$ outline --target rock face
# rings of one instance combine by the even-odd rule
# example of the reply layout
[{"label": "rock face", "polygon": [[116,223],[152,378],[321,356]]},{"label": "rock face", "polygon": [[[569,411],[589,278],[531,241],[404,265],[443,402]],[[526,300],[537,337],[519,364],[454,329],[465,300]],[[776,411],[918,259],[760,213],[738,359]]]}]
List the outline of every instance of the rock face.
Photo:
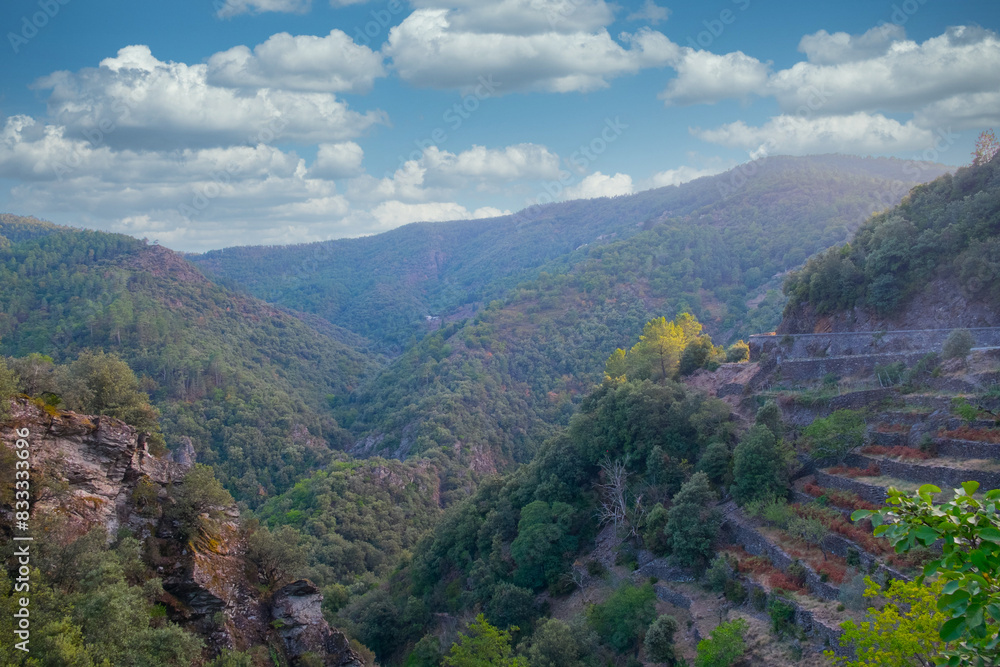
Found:
[{"label": "rock face", "polygon": [[[273,644],[276,639],[271,617],[285,619],[280,634],[294,663],[307,651],[323,659],[328,666],[364,665],[363,660],[350,650],[346,636],[328,626],[321,613],[322,596],[310,582],[297,582],[282,589],[272,602],[263,599],[256,586],[248,579],[243,538],[236,507],[210,508],[218,518],[208,522],[190,539],[179,538],[179,527],[165,513],[193,463],[194,449],[189,440],[167,457],[152,456],[145,450],[143,434],[120,420],[42,408],[29,400],[19,399],[11,403],[10,420],[0,423],[0,446],[13,450],[17,436],[14,430],[27,428],[33,485],[39,490],[31,509],[34,523],[56,516],[65,518],[65,534],[71,540],[101,525],[111,540],[124,527],[146,545],[147,562],[162,580],[166,596],[161,602],[167,605],[172,620],[203,636],[212,654],[224,648],[243,650],[262,644]],[[0,509],[0,534],[11,529],[13,517],[6,508]]]},{"label": "rock face", "polygon": [[323,664],[329,667],[363,667],[364,659],[350,648],[348,638],[341,632],[331,628],[324,619],[321,611],[322,595],[317,587],[308,580],[299,580],[285,586],[275,593],[271,611],[272,618],[293,665],[300,663],[304,655],[309,654],[322,658]]}]

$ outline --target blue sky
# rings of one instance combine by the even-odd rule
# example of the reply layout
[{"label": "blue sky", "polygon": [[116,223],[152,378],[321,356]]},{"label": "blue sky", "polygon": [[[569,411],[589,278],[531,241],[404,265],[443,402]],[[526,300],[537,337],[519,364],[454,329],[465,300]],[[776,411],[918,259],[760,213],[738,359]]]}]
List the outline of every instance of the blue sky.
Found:
[{"label": "blue sky", "polygon": [[243,244],[302,242],[381,232],[407,222],[493,216],[546,201],[621,194],[688,181],[764,155],[836,152],[934,159],[954,166],[966,163],[978,132],[1000,124],[1000,9],[998,2],[880,1],[821,3],[721,0],[698,2],[571,0],[222,0],[164,3],[122,3],[76,0],[8,0],[0,10],[0,72],[0,210],[159,240],[170,247],[192,251]]}]

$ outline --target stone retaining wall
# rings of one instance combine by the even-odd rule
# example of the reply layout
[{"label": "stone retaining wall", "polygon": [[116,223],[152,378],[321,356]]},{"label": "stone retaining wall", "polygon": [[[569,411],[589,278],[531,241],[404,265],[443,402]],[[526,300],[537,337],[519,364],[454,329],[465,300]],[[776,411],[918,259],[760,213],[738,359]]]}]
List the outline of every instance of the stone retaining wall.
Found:
[{"label": "stone retaining wall", "polygon": [[[855,332],[810,334],[760,335],[750,336],[749,341],[752,361],[765,354],[779,354],[787,358],[805,358],[825,356],[842,356],[889,353],[894,354],[939,352],[952,329],[927,329],[923,330],[906,330],[879,332]],[[974,347],[1000,347],[1000,327],[969,328],[974,340]]]},{"label": "stone retaining wall", "polygon": [[825,487],[853,492],[865,501],[878,505],[883,505],[888,497],[884,488],[868,484],[852,479],[829,474],[821,470],[817,470],[814,474],[818,485]]},{"label": "stone retaining wall", "polygon": [[973,480],[980,483],[982,490],[1000,488],[1000,473],[987,471],[952,468],[941,466],[928,466],[911,464],[857,454],[851,454],[846,459],[847,465],[854,467],[866,468],[873,463],[879,466],[883,474],[920,484],[934,484],[938,486],[956,488],[960,486],[961,482]]},{"label": "stone retaining wall", "polygon": [[936,438],[935,443],[939,455],[957,458],[978,459],[1000,459],[1000,444],[966,440],[945,438]]},{"label": "stone retaining wall", "polygon": [[[733,542],[740,544],[751,555],[766,555],[776,567],[784,572],[795,560],[778,546],[772,543],[763,535],[737,510],[729,514],[726,518],[723,528]],[[806,563],[801,563],[806,571],[806,586],[813,595],[826,600],[836,600],[838,596],[838,589],[830,584],[821,580],[819,575]]]}]

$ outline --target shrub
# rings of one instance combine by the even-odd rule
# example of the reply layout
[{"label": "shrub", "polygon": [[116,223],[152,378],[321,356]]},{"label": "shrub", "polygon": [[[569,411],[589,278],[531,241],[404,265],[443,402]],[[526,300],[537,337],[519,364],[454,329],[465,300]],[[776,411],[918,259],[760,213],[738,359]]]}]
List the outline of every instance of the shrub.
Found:
[{"label": "shrub", "polygon": [[945,341],[942,347],[942,357],[947,359],[958,358],[965,358],[971,350],[974,343],[974,339],[971,333],[968,329],[960,328],[950,332]]},{"label": "shrub", "polygon": [[673,665],[676,660],[674,649],[674,636],[678,628],[677,620],[672,616],[662,614],[651,624],[646,632],[644,644],[646,651],[647,657],[655,662]]},{"label": "shrub", "polygon": [[532,637],[526,653],[528,664],[532,667],[574,667],[580,664],[580,659],[584,654],[584,649],[577,640],[570,626],[561,620],[550,618],[540,625]]},{"label": "shrub", "polygon": [[741,605],[747,600],[747,591],[745,586],[739,581],[735,579],[727,579],[724,588],[724,597],[735,605]]},{"label": "shrub", "polygon": [[857,573],[854,576],[846,580],[840,587],[838,595],[838,600],[847,608],[851,610],[858,611],[865,609],[867,605],[864,594],[866,589],[865,575]]},{"label": "shrub", "polygon": [[637,646],[641,635],[645,631],[656,616],[655,608],[656,596],[652,586],[648,583],[639,587],[626,583],[618,589],[602,604],[590,606],[587,611],[587,620],[596,633],[616,652],[621,653]]},{"label": "shrub", "polygon": [[722,593],[725,589],[726,584],[730,577],[730,573],[729,566],[724,555],[718,554],[712,561],[705,574],[705,585],[711,592]]},{"label": "shrub", "polygon": [[729,667],[739,660],[746,651],[746,646],[744,636],[748,629],[748,623],[742,619],[736,619],[725,623],[721,624],[712,631],[709,638],[703,640],[698,643],[695,667]]},{"label": "shrub", "polygon": [[682,566],[699,566],[704,564],[712,551],[712,544],[718,534],[722,519],[714,506],[716,498],[705,473],[697,472],[690,479],[673,498],[673,504],[668,513],[668,522],[665,530],[670,537],[672,554]]},{"label": "shrub", "polygon": [[728,446],[724,443],[720,442],[712,442],[706,448],[698,462],[697,470],[703,472],[709,477],[710,481],[716,484],[725,484],[729,476],[730,468],[730,454]]},{"label": "shrub", "polygon": [[733,469],[734,483],[732,489],[733,496],[739,504],[743,505],[754,500],[771,497],[784,497],[788,490],[787,476],[784,458],[779,448],[773,432],[766,426],[758,424],[750,429],[735,449],[733,459]]},{"label": "shrub", "polygon": [[776,634],[781,635],[791,631],[794,626],[795,608],[786,600],[776,593],[770,597],[767,604],[767,611],[772,623],[772,629]]},{"label": "shrub", "polygon": [[750,352],[749,345],[742,340],[740,340],[730,346],[726,351],[726,362],[731,363],[737,363],[748,362],[750,358]]}]

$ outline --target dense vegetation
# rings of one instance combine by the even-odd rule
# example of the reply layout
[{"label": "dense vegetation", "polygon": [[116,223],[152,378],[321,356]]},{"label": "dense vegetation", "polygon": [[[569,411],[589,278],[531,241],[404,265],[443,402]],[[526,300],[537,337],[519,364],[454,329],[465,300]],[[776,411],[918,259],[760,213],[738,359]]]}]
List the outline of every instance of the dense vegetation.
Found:
[{"label": "dense vegetation", "polygon": [[[585,399],[566,430],[547,440],[531,463],[506,476],[485,479],[471,497],[452,507],[414,551],[412,562],[392,578],[393,583],[352,599],[338,614],[364,643],[385,659],[415,649],[433,613],[482,608],[487,622],[501,629],[518,625],[521,639],[530,636],[541,613],[533,598],[542,589],[559,596],[575,588],[570,566],[576,554],[591,541],[602,523],[615,523],[630,537],[622,544],[626,560],[647,533],[682,565],[705,564],[718,522],[707,516],[698,518],[716,493],[706,475],[694,470],[711,442],[723,444],[726,458],[735,436],[727,405],[691,391],[667,376],[656,379],[609,379]],[[580,621],[596,632],[597,640],[577,632],[571,643],[584,661],[633,650],[655,617],[636,610],[650,604],[652,592],[625,588],[600,608],[596,608]],[[625,499],[621,517],[595,521],[594,512],[607,505],[609,493]],[[675,506],[689,523],[685,526],[650,523]],[[637,500],[636,490],[645,489]]]},{"label": "dense vegetation", "polygon": [[1000,303],[1000,161],[995,159],[982,165],[968,167],[913,190],[898,207],[875,216],[862,226],[851,243],[833,248],[811,259],[802,270],[791,275],[785,285],[790,310],[808,302],[818,315],[860,306],[888,315],[902,307],[931,280],[937,277],[954,278],[968,297],[996,306]]},{"label": "dense vegetation", "polygon": [[[160,410],[163,432],[171,450],[190,437],[202,461],[213,466],[219,478],[240,498],[252,503],[291,486],[304,472],[330,460],[330,449],[343,447],[350,439],[331,416],[328,395],[346,396],[373,367],[373,358],[311,328],[295,318],[251,298],[230,292],[209,282],[173,253],[125,236],[63,228],[7,216],[0,224],[0,234],[16,240],[0,250],[0,351],[12,356],[48,355],[57,363],[71,362],[88,350],[115,352],[137,372],[140,387]],[[58,380],[43,378],[51,371],[38,359],[39,389],[62,395],[68,388]]]},{"label": "dense vegetation", "polygon": [[[603,244],[626,239],[654,226],[665,225],[651,252],[633,258],[616,252],[622,261],[606,267],[601,280],[617,285],[656,272],[655,289],[668,275],[671,281],[683,281],[681,292],[696,296],[700,289],[746,287],[742,299],[730,292],[715,297],[738,317],[746,311],[745,296],[780,272],[796,266],[815,252],[846,239],[871,212],[896,203],[913,184],[913,164],[898,160],[829,155],[798,158],[775,157],[721,175],[624,197],[568,202],[533,208],[516,215],[489,220],[412,224],[378,236],[297,246],[230,248],[191,258],[202,267],[261,298],[299,310],[314,313],[380,343],[397,353],[426,331],[425,315],[448,317],[489,302],[542,271],[562,275]],[[943,165],[920,164],[920,178],[931,179],[947,171]],[[687,304],[678,304],[677,311],[689,310],[705,320],[689,295]]]}]

